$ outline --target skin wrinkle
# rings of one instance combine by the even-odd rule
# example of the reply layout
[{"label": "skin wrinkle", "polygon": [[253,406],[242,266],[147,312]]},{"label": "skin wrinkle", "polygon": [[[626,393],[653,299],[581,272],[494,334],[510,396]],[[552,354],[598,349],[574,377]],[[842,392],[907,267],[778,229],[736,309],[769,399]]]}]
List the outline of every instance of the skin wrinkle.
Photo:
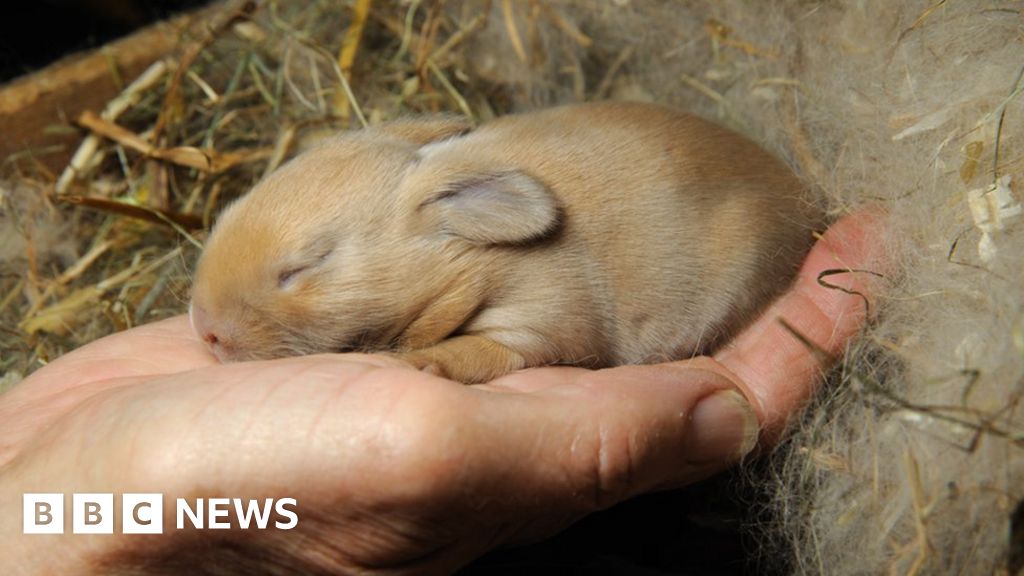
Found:
[{"label": "skin wrinkle", "polygon": [[252,406],[248,411],[248,419],[238,428],[237,433],[243,437],[247,437],[251,436],[250,432],[260,424],[264,419],[260,414],[261,411],[266,410],[272,418],[274,411],[269,401],[272,397],[276,396],[279,391],[286,387],[293,386],[292,381],[297,379],[302,375],[302,371],[294,375],[282,380],[275,381],[270,385],[262,396],[256,399]]},{"label": "skin wrinkle", "polygon": [[312,445],[319,429],[326,415],[336,408],[342,398],[346,398],[348,391],[352,388],[344,386],[333,391],[330,397],[323,402],[321,407],[318,411],[308,422],[308,427],[305,436],[308,444]]},{"label": "skin wrinkle", "polygon": [[170,443],[171,450],[150,451],[144,460],[145,468],[156,472],[155,477],[161,479],[164,475],[159,471],[166,470],[179,471],[183,469],[195,469],[196,462],[202,462],[205,458],[201,457],[202,451],[193,448],[194,430],[201,430],[202,413],[207,411],[209,403],[201,403],[201,408],[183,416],[184,421],[193,424],[189,426],[183,426],[182,429],[189,431],[182,435],[182,440]]},{"label": "skin wrinkle", "polygon": [[[71,451],[71,457],[80,463],[78,467],[84,469],[89,469],[91,463],[88,458],[90,444],[94,444],[96,439],[96,435],[81,435],[74,438],[77,444],[77,449]],[[97,396],[102,400],[101,395],[94,395],[83,402],[71,413],[73,418],[82,419],[87,419],[92,414],[98,413],[106,404],[97,400]],[[57,435],[49,435],[49,440],[51,444],[56,441]]]},{"label": "skin wrinkle", "polygon": [[[307,428],[305,435],[307,445],[314,445],[317,435],[323,431],[321,427],[327,415],[340,403],[342,398],[346,398],[351,390],[359,389],[360,383],[367,375],[374,373],[377,369],[371,366],[359,365],[359,370],[355,372],[354,380],[349,384],[345,386],[331,388],[327,397],[322,401],[315,414],[308,421],[302,422]],[[315,386],[320,387],[323,383],[339,377],[335,371],[323,369],[330,366],[326,357],[323,362],[318,364],[303,372],[306,378],[290,378],[290,380],[299,380],[288,385],[301,387],[315,381]],[[307,378],[312,374],[316,375],[314,379]]]},{"label": "skin wrinkle", "polygon": [[211,386],[213,393],[200,407],[194,414],[192,419],[195,424],[197,429],[202,429],[202,424],[207,418],[209,413],[224,404],[220,400],[229,396],[234,393],[236,388],[244,383],[238,381],[237,377],[231,379],[226,381],[215,377],[222,374],[232,375],[232,371],[228,368],[219,366],[204,372],[206,379],[217,383],[217,386]]},{"label": "skin wrinkle", "polygon": [[[559,458],[553,466],[547,466],[553,472],[558,471],[558,481],[560,485],[571,487],[574,500],[579,500],[582,495],[587,503],[584,509],[591,509],[592,503],[596,501],[596,486],[600,485],[596,479],[597,471],[590,474],[579,474],[574,471],[581,467],[578,461],[580,454],[594,454],[598,452],[580,444],[591,435],[573,426],[570,441],[565,449],[558,452],[568,452],[564,458]],[[536,440],[532,443],[531,450],[528,458],[514,459],[515,465],[524,462],[534,462],[543,463],[547,460],[543,456],[550,451],[551,439],[565,438],[567,436],[560,425],[563,421],[550,419],[541,419],[542,423],[557,423],[554,425],[534,426]],[[574,482],[573,478],[587,478],[589,483],[594,483],[594,488],[582,489],[578,486],[579,482]]]},{"label": "skin wrinkle", "polygon": [[[124,440],[127,435],[127,441],[123,444],[125,448],[124,461],[128,463],[141,462],[145,461],[144,456],[146,451],[140,448],[141,432],[145,429],[140,426],[115,426],[110,426],[119,440]],[[124,403],[124,394],[120,400]],[[78,451],[78,454],[84,454],[84,451]],[[118,411],[119,416],[125,412]],[[111,436],[109,430],[107,435]],[[122,386],[121,390],[126,390]]]},{"label": "skin wrinkle", "polygon": [[[402,493],[392,493],[393,498],[402,502],[423,502],[425,495],[437,495],[439,490],[443,498],[454,498],[453,487],[459,484],[461,472],[451,464],[470,461],[462,451],[451,452],[465,444],[464,436],[459,437],[460,441],[452,443],[452,425],[444,423],[459,421],[456,415],[469,413],[465,408],[457,409],[449,407],[453,402],[437,402],[441,397],[458,402],[459,397],[466,398],[464,388],[440,381],[428,382],[434,378],[418,373],[421,382],[414,385],[389,388],[397,391],[384,398],[374,398],[374,414],[378,414],[381,425],[373,426],[368,422],[361,429],[372,429],[378,459],[405,462],[407,467],[417,471]],[[380,380],[393,382],[407,379],[412,373],[406,369],[392,369],[376,373]],[[383,482],[367,487],[373,490],[387,491],[392,489]],[[419,430],[419,435],[409,435],[408,430]]]},{"label": "skin wrinkle", "polygon": [[[531,441],[526,455],[522,457],[508,457],[509,451],[500,447],[480,447],[483,458],[472,457],[473,462],[485,461],[484,466],[489,470],[487,487],[495,483],[495,490],[483,489],[484,494],[504,494],[509,492],[503,485],[511,482],[514,486],[519,485],[517,479],[522,477],[522,467],[528,468],[530,474],[538,474],[539,469],[562,470],[558,484],[565,486],[570,485],[567,464],[552,466],[547,463],[552,459],[544,455],[550,451],[550,424],[558,424],[560,420],[539,418],[543,426],[526,425],[531,431]],[[469,506],[478,515],[482,512],[485,518],[503,517],[517,513],[524,508],[533,509],[543,506],[547,509],[545,495],[535,493],[527,500],[490,497]],[[484,539],[480,531],[474,531],[475,543],[471,548],[480,552],[505,542],[535,540],[536,536],[525,538],[519,537],[522,531],[537,531],[531,528],[535,523],[515,523],[510,520],[484,532],[489,535]],[[539,417],[539,411],[528,405],[535,402],[525,399],[527,403],[516,409],[532,416]],[[494,434],[503,444],[509,437],[497,429]],[[478,493],[482,491],[471,487],[475,483],[470,475],[467,490]],[[553,437],[558,438],[560,430],[555,429]],[[582,513],[574,513],[571,518],[579,518]],[[557,462],[564,462],[565,458],[557,458]],[[498,464],[500,468],[491,464]]]},{"label": "skin wrinkle", "polygon": [[[589,478],[588,486],[574,488],[573,492],[580,495],[587,494],[585,510],[590,511],[607,507],[609,501],[622,491],[615,487],[623,483],[618,479],[617,469],[621,467],[621,457],[617,456],[618,449],[609,447],[607,440],[609,437],[608,426],[617,425],[602,421],[595,423],[589,421],[588,426],[597,426],[597,432],[590,430],[575,430],[567,447],[568,457],[561,460],[565,463],[556,467],[563,470],[561,484],[568,486],[574,485],[573,478]],[[530,461],[544,461],[542,456],[549,451],[550,440],[547,436],[550,427],[546,426],[539,429],[534,444],[535,454],[531,454],[529,458],[513,459],[517,462]],[[560,412],[564,410],[561,406],[542,406],[542,410]],[[565,437],[562,429],[554,429],[554,438]],[[576,385],[582,385],[584,372],[576,378]],[[563,422],[556,418],[540,420],[544,422]],[[528,400],[537,401],[542,399],[526,396]],[[583,474],[578,473],[581,468],[590,470]],[[553,390],[548,393],[558,394],[558,390]],[[593,446],[581,445],[581,440],[588,444]],[[632,466],[631,459],[627,466]]]},{"label": "skin wrinkle", "polygon": [[[46,388],[56,389],[53,394],[58,395],[66,389],[77,388],[86,378],[90,378],[92,374],[83,374],[78,368],[77,363],[72,362],[70,363],[61,365],[62,370],[54,371],[51,375],[50,381],[47,382]],[[83,352],[80,364],[87,365],[93,363],[88,355]],[[104,380],[104,371],[95,371],[99,374],[97,380]],[[76,355],[75,360],[80,360]]]},{"label": "skin wrinkle", "polygon": [[[526,457],[509,457],[508,460],[518,466],[528,466],[532,471],[537,472],[539,466],[553,459],[544,455],[551,453],[550,440],[552,434],[548,432],[552,423],[556,424],[565,420],[561,418],[546,418],[537,410],[527,405],[544,400],[540,398],[523,397],[530,400],[520,408],[526,413],[533,415],[545,425],[541,426],[527,425],[532,439],[529,444],[530,448]],[[577,483],[570,482],[572,478],[579,478],[579,474],[572,474],[570,467],[571,458],[558,457],[552,460],[563,463],[553,468],[549,466],[543,466],[552,469],[558,469],[563,470],[560,475],[559,485],[570,486]],[[507,471],[498,475],[503,481],[515,482],[511,479],[521,477],[521,472],[514,471],[517,467],[513,467],[511,472]],[[511,539],[522,540],[515,535],[525,530],[530,530],[528,526],[515,531],[496,536],[504,541]],[[572,435],[573,443],[581,438],[590,436],[589,432]],[[552,430],[554,439],[566,436],[557,429]],[[593,500],[589,503],[578,510],[593,510]],[[569,518],[578,518],[583,515],[584,511],[576,511]],[[528,503],[528,507],[535,507],[545,500]],[[568,451],[572,452],[570,441]],[[579,495],[579,490],[573,491]],[[527,539],[536,539],[536,536]],[[582,453],[578,448],[577,453]]]},{"label": "skin wrinkle", "polygon": [[[193,425],[183,428],[190,431],[202,431],[208,428],[207,422],[220,420],[208,416],[210,411],[226,405],[236,404],[230,398],[238,394],[239,389],[245,390],[249,379],[244,377],[246,373],[254,371],[252,366],[243,371],[233,370],[229,367],[215,365],[203,372],[204,378],[188,389],[188,394],[197,389],[201,392],[210,391],[202,401],[197,403],[198,409],[181,416]],[[172,443],[177,448],[174,452],[161,453],[162,457],[157,461],[149,460],[157,470],[167,469],[172,471],[188,462],[198,463],[201,467],[212,460],[206,452],[203,441]],[[160,388],[166,388],[169,384],[166,380],[170,376],[165,376],[145,385],[154,393]],[[236,437],[245,438],[237,429],[231,429],[232,435]],[[275,389],[281,386],[281,382],[275,382],[269,385]],[[216,377],[221,374],[228,374],[230,378]],[[205,384],[217,384],[212,387]]]},{"label": "skin wrinkle", "polygon": [[[140,358],[137,356],[131,356],[126,349],[125,355],[120,355],[114,358],[109,358],[110,361],[120,364],[124,364],[131,365],[136,372],[141,375],[147,375],[155,373],[154,370],[159,370],[159,363],[151,361],[147,358]],[[95,360],[87,354],[81,359],[83,363],[89,363]]]},{"label": "skin wrinkle", "polygon": [[[323,407],[311,421],[307,435],[307,439],[312,442],[327,414],[352,390],[359,390],[367,386],[373,386],[373,384],[364,384],[364,381],[379,378],[382,367],[362,365],[363,369],[357,372],[349,384],[338,389],[331,394],[328,400],[324,401]],[[386,413],[380,415],[378,423],[386,422]],[[384,426],[373,426],[373,430],[381,430]]]},{"label": "skin wrinkle", "polygon": [[[748,384],[748,389],[754,396],[758,405],[766,407],[773,398],[776,403],[780,395],[785,394],[787,400],[781,403],[790,407],[794,402],[789,397],[796,396],[803,397],[799,390],[789,390],[769,389],[758,384],[765,380],[771,380],[770,374],[788,370],[793,371],[791,362],[795,357],[802,367],[800,371],[801,378],[814,369],[807,367],[799,359],[802,355],[802,344],[786,331],[778,337],[785,338],[786,346],[780,346],[770,355],[751,359],[748,350],[732,350],[721,356],[720,360],[724,366],[737,375],[738,379]],[[762,410],[761,416],[764,427],[773,427],[784,426],[785,422],[778,421],[782,415],[788,414],[788,410],[769,411]],[[821,315],[820,311],[815,308],[815,313]],[[801,349],[794,349],[798,345]]]},{"label": "skin wrinkle", "polygon": [[[627,478],[631,475],[629,469],[631,462],[627,456],[625,460],[626,464],[625,468],[621,464],[622,458],[622,449],[618,446],[609,446],[611,438],[616,438],[617,434],[609,434],[607,428],[608,424],[601,423],[598,435],[597,458],[595,473],[595,486],[594,503],[597,510],[602,510],[618,501],[627,486],[623,486],[621,470],[625,469]],[[625,451],[628,455],[628,447]]]},{"label": "skin wrinkle", "polygon": [[[409,396],[413,391],[408,387],[404,387],[398,396],[389,399],[386,409],[380,412],[379,422],[384,425],[375,427],[376,432],[375,436],[380,439],[380,444],[382,448],[388,448],[393,452],[399,448],[393,445],[394,439],[390,437],[393,435],[393,430],[387,425],[395,420],[393,416],[403,414],[408,408]],[[390,434],[381,434],[385,432]]]},{"label": "skin wrinkle", "polygon": [[[473,496],[476,472],[481,468],[480,461],[492,463],[494,454],[498,452],[490,450],[491,445],[477,450],[484,454],[478,455],[473,451],[464,449],[466,435],[461,428],[456,435],[450,435],[446,446],[438,446],[438,453],[450,453],[446,459],[448,466],[453,468],[450,474],[451,479],[450,483],[458,499],[458,491],[464,491],[470,494],[460,503],[474,509],[481,510],[493,507],[495,499],[485,492],[485,496]],[[499,460],[499,464],[505,464],[505,468],[500,472],[494,472],[499,476],[508,469],[509,465]],[[473,414],[472,409],[467,409],[466,414]],[[471,503],[466,500],[472,499]]]},{"label": "skin wrinkle", "polygon": [[[101,389],[93,389],[78,387],[51,393],[38,399],[34,399],[24,406],[11,418],[4,418],[3,421],[9,423],[12,418],[16,421],[23,418],[28,419],[29,425],[20,432],[26,436],[38,430],[45,430],[52,427],[53,423],[67,417],[75,412],[81,404],[91,399],[122,387],[138,383],[141,377],[131,376],[106,381]],[[16,459],[26,448],[17,449],[18,436],[8,428],[3,436],[12,443],[8,450],[14,450],[13,454],[0,456],[0,466]],[[62,406],[66,404],[74,404],[64,409],[54,409],[43,419],[38,422],[32,423],[28,413],[31,409],[47,411],[43,406],[54,403]],[[60,398],[59,402],[55,402],[54,398]]]}]

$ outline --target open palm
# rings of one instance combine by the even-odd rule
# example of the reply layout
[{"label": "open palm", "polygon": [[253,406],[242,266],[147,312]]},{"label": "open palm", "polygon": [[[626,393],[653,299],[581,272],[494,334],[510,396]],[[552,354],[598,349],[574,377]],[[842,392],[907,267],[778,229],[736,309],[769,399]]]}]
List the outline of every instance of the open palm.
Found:
[{"label": "open palm", "polygon": [[[632,366],[596,371],[565,367],[525,370],[480,386],[468,387],[410,369],[393,358],[361,355],[326,355],[221,365],[194,336],[184,316],[154,323],[96,341],[48,365],[0,398],[0,557],[11,559],[15,573],[106,572],[127,567],[145,571],[233,573],[321,573],[444,574],[500,544],[552,534],[588,513],[641,493],[684,485],[730,466],[752,448],[757,438],[771,442],[812,391],[821,371],[820,358],[776,320],[781,319],[828,354],[838,354],[865,319],[861,297],[821,286],[816,279],[824,268],[864,268],[872,257],[867,235],[878,218],[862,214],[839,222],[814,249],[794,287],[716,357],[652,366]],[[177,497],[297,498],[299,522],[295,530],[174,530],[169,523],[162,536],[20,535],[21,493],[163,492],[167,507]],[[847,286],[864,293],[863,280],[851,275]]]}]

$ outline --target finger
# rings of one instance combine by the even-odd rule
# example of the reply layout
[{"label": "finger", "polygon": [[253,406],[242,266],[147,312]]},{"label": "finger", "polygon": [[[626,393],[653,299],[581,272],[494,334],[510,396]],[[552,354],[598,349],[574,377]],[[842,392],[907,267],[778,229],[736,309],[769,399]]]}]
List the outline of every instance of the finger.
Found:
[{"label": "finger", "polygon": [[552,386],[533,394],[488,394],[478,391],[476,404],[465,411],[474,423],[475,449],[464,460],[466,466],[479,467],[482,476],[493,484],[484,493],[503,494],[501,504],[515,512],[553,518],[556,524],[572,516],[608,506],[640,493],[683,485],[715,473],[737,461],[756,441],[758,426],[756,415],[729,380],[715,372],[672,365],[628,366],[593,372],[577,371],[575,382]]},{"label": "finger", "polygon": [[591,371],[587,369],[567,366],[553,366],[549,367],[532,368],[511,373],[484,384],[475,385],[474,388],[494,392],[535,393],[550,388],[574,383],[584,374]]},{"label": "finger", "polygon": [[792,288],[766,311],[757,321],[714,357],[738,380],[744,382],[760,412],[766,440],[776,439],[786,425],[788,416],[797,412],[810,396],[831,360],[842,352],[849,341],[860,329],[866,318],[865,299],[871,297],[876,277],[862,272],[829,277],[827,282],[845,287],[847,292],[819,284],[819,274],[830,269],[870,269],[878,267],[882,258],[880,246],[872,239],[883,227],[883,216],[873,211],[846,217],[832,226],[812,249]]}]

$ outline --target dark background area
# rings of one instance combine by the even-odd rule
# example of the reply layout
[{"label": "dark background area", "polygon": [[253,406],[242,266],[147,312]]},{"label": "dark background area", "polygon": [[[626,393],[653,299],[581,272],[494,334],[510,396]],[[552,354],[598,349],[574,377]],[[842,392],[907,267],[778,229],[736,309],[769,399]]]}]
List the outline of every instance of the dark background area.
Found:
[{"label": "dark background area", "polygon": [[775,576],[788,573],[787,555],[753,539],[753,527],[771,518],[757,516],[766,509],[768,495],[740,479],[742,473],[733,471],[680,490],[645,495],[589,516],[552,538],[531,545],[493,551],[459,572],[457,576],[502,576],[564,574],[583,576]]},{"label": "dark background area", "polygon": [[27,0],[5,3],[4,15],[0,20],[0,83],[44,66],[70,53],[101,46],[107,42],[130,33],[135,29],[179,11],[206,4],[207,0]]}]

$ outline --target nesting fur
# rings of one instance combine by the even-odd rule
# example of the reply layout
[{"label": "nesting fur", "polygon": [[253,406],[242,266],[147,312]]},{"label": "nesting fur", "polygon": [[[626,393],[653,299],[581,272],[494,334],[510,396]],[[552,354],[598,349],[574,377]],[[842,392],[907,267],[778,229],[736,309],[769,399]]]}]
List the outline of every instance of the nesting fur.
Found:
[{"label": "nesting fur", "polygon": [[[209,215],[318,133],[417,112],[450,111],[482,119],[548,104],[612,98],[664,102],[698,113],[756,139],[788,162],[827,200],[834,218],[875,204],[889,212],[889,227],[876,236],[890,257],[880,292],[871,302],[877,318],[851,348],[764,474],[748,479],[773,491],[767,525],[754,527],[770,555],[798,574],[1015,574],[1024,566],[1021,531],[1011,520],[1024,495],[1024,220],[1020,208],[1024,183],[1024,5],[1014,0],[851,0],[846,2],[709,0],[534,0],[467,0],[463,2],[375,2],[358,58],[333,62],[353,13],[342,3],[265,3],[253,18],[190,37],[169,68],[184,61],[193,75],[169,73],[117,121],[138,134],[162,133],[145,157],[106,140],[67,192],[148,204],[169,214]],[[3,324],[17,327],[16,341],[4,340],[3,382],[10,384],[45,359],[114,329],[183,311],[193,239],[182,227],[157,231],[125,216],[82,216],[82,209],[21,209],[30,190],[41,195],[57,178],[10,161],[4,168],[4,227],[58,213],[77,230],[75,251],[45,233],[28,231],[16,251],[5,241],[0,281]],[[190,158],[182,145],[237,153],[207,172],[181,164]],[[354,101],[346,98],[340,75],[349,78]],[[27,262],[33,273],[18,278]]]}]

